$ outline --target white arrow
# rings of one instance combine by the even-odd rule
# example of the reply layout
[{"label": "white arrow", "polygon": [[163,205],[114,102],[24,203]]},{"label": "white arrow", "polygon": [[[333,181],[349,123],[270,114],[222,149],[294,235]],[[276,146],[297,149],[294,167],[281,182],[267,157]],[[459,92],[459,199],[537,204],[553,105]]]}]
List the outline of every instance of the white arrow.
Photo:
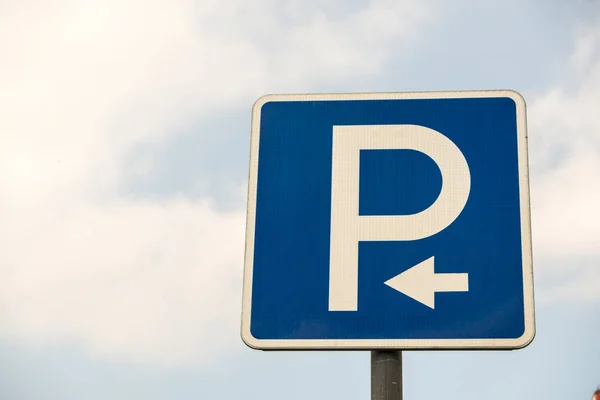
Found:
[{"label": "white arrow", "polygon": [[390,287],[433,309],[435,306],[435,292],[468,292],[468,273],[440,273],[436,274],[434,271],[434,257],[431,257],[388,280],[384,283]]}]

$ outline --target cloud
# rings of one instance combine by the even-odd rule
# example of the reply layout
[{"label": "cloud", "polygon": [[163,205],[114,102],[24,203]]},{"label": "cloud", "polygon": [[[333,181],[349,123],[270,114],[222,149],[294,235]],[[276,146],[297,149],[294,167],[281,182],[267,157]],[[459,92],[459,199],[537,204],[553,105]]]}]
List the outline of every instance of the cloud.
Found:
[{"label": "cloud", "polygon": [[[377,75],[389,57],[388,50],[411,37],[430,16],[429,10],[414,0],[377,0],[366,4],[332,0],[279,2],[274,0],[242,1],[89,1],[60,0],[49,2],[31,0],[5,3],[0,18],[0,51],[3,55],[0,82],[0,180],[3,189],[0,204],[0,337],[43,346],[77,343],[90,353],[119,360],[173,365],[189,362],[206,362],[238,342],[241,268],[243,263],[244,211],[218,212],[213,200],[172,197],[162,200],[127,197],[121,189],[131,174],[128,157],[138,145],[159,147],[187,126],[219,110],[234,107],[249,108],[255,97],[269,91],[310,91],[321,85]],[[150,173],[154,160],[150,159],[134,173]],[[198,148],[199,156],[210,151]]]},{"label": "cloud", "polygon": [[232,339],[237,328],[233,318],[238,311],[240,274],[243,257],[244,213],[217,214],[207,202],[184,199],[171,199],[161,204],[138,201],[119,200],[104,204],[84,205],[67,214],[57,223],[41,231],[12,239],[4,236],[3,240],[11,249],[3,261],[3,281],[0,299],[3,306],[3,333],[39,344],[46,342],[66,344],[70,341],[83,342],[90,351],[98,354],[152,361],[158,358],[165,363],[201,361],[206,343]]},{"label": "cloud", "polygon": [[[530,114],[530,130],[532,182],[532,209],[534,244],[534,251],[540,263],[562,271],[561,276],[562,282],[555,282],[553,298],[568,298],[574,300],[600,300],[600,292],[590,286],[599,273],[600,249],[600,118],[599,108],[600,100],[600,27],[597,23],[578,30],[571,59],[572,75],[565,80],[574,80],[574,85],[557,85],[531,101]],[[547,277],[558,272],[539,269],[540,276]],[[585,266],[576,260],[586,258]]]}]

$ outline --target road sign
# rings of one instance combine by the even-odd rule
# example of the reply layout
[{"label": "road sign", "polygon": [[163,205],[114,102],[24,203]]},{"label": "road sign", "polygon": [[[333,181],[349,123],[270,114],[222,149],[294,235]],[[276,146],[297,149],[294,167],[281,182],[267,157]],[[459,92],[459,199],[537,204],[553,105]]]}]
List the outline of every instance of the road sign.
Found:
[{"label": "road sign", "polygon": [[435,349],[450,348],[511,349],[524,347],[532,341],[535,333],[525,103],[521,96],[513,91],[472,91],[454,92],[290,95],[269,95],[258,99],[253,109],[242,322],[242,338],[247,345],[259,349]]}]

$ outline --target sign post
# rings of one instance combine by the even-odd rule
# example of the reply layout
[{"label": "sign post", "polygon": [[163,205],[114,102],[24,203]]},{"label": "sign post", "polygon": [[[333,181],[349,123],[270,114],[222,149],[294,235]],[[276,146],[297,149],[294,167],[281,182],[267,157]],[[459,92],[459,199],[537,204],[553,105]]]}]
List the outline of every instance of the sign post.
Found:
[{"label": "sign post", "polygon": [[525,101],[516,91],[487,91],[287,95],[269,95],[260,98],[253,107],[241,334],[243,341],[250,347],[263,350],[367,350],[372,352],[372,399],[398,400],[401,395],[401,350],[478,349],[514,350],[529,345],[535,334],[526,114]]},{"label": "sign post", "polygon": [[382,351],[378,350],[371,352],[371,400],[402,400],[403,396],[402,373],[402,351]]}]

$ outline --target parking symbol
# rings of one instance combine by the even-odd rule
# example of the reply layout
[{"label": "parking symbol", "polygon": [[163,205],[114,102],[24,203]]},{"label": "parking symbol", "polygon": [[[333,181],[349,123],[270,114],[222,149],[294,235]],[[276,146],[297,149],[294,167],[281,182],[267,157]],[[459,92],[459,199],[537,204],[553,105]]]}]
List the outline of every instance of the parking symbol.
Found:
[{"label": "parking symbol", "polygon": [[[333,126],[331,221],[329,311],[356,311],[358,306],[358,241],[410,241],[422,239],[440,232],[456,219],[466,204],[470,189],[470,173],[466,160],[458,147],[442,134],[432,129],[415,125],[357,125],[353,126]],[[420,151],[431,158],[441,171],[442,181],[441,191],[434,203],[424,210],[412,215],[376,216],[359,216],[359,194],[358,190],[360,151],[367,149],[399,149]],[[387,281],[387,285],[399,289],[407,277],[423,277],[427,280],[436,280],[440,289],[446,288],[451,291],[464,291],[468,286],[466,273],[450,277],[441,275],[428,277],[419,272],[426,266],[433,265],[433,258],[425,264],[419,264],[414,271],[400,275]],[[409,279],[409,286],[427,283]],[[434,301],[428,301],[423,303],[433,308]]]}]

